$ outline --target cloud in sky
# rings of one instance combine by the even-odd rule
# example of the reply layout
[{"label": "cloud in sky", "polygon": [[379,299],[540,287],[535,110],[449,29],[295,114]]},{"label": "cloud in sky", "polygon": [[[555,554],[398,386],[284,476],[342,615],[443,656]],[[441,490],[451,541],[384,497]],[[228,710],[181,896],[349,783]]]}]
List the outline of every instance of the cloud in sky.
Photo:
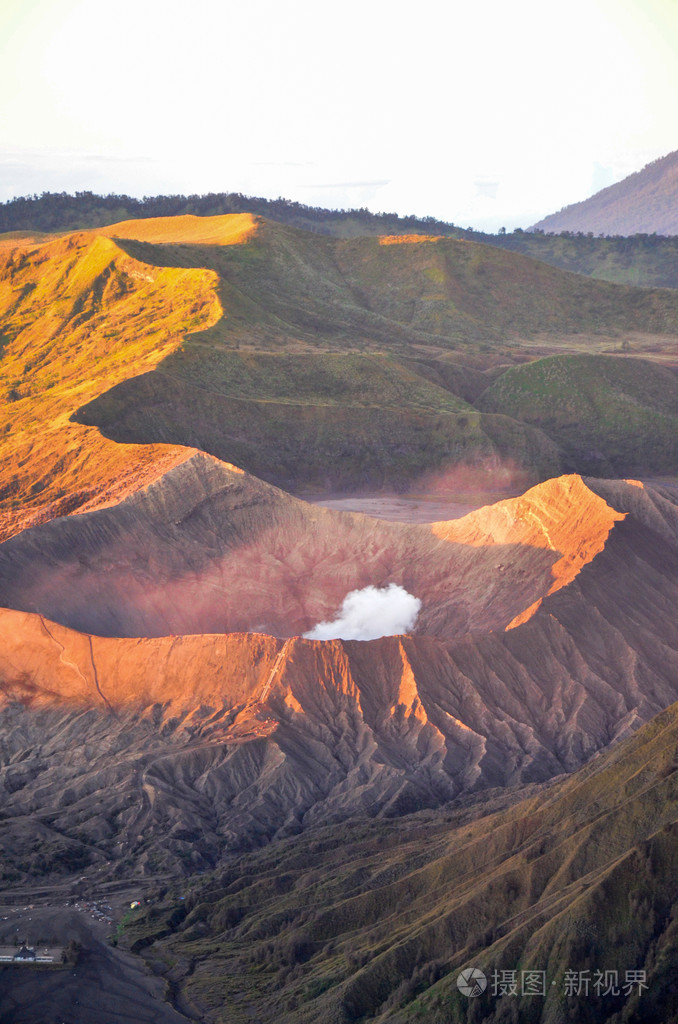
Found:
[{"label": "cloud in sky", "polygon": [[0,200],[45,191],[61,191],[130,192],[136,195],[163,190],[176,191],[158,163],[150,157],[70,151],[57,149],[48,151],[34,149],[18,151],[0,149]]},{"label": "cloud in sky", "polygon": [[315,189],[346,189],[369,188],[376,188],[390,184],[389,179],[380,179],[369,181],[348,181],[324,183],[312,183],[304,187]]},{"label": "cloud in sky", "polygon": [[[249,4],[196,0],[188,7],[177,0],[117,0],[115,18],[103,0],[4,0],[0,7],[0,118],[5,143],[29,169],[18,180],[19,192],[75,186],[129,193],[231,191],[347,206],[368,204],[372,209],[436,216],[463,224],[522,225],[590,193],[596,164],[614,169],[618,178],[676,147],[674,110],[678,102],[678,9],[672,0],[572,0],[567,6],[535,0],[487,0],[482,6],[448,0],[398,8],[383,0],[347,0],[338,9],[307,1],[250,0]],[[69,168],[66,152],[98,154],[102,162],[88,166],[79,159]],[[16,193],[18,179],[0,181],[0,199]],[[478,181],[497,182],[496,197],[475,186]],[[29,154],[38,150],[50,156],[37,168]],[[20,188],[38,175],[41,183]]]},{"label": "cloud in sky", "polygon": [[393,583],[383,588],[371,586],[350,592],[345,598],[335,620],[321,622],[303,636],[308,639],[325,640],[338,638],[349,640],[373,640],[381,637],[407,633],[413,628],[421,607],[421,600],[410,594],[402,587]]}]

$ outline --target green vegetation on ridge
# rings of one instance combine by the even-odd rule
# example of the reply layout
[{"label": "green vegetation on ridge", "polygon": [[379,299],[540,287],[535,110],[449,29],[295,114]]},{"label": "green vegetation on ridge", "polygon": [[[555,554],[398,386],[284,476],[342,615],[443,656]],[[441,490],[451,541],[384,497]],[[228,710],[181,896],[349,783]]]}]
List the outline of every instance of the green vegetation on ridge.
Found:
[{"label": "green vegetation on ridge", "polygon": [[185,214],[204,216],[248,212],[312,232],[346,238],[368,235],[417,234],[444,236],[481,242],[518,252],[560,268],[611,282],[653,287],[678,287],[678,237],[636,233],[595,237],[578,230],[546,235],[542,230],[489,234],[429,217],[400,216],[393,213],[373,213],[365,209],[334,210],[313,207],[283,199],[271,200],[231,193],[184,196],[179,195],[147,197],[142,200],[124,195],[97,195],[90,192],[79,192],[73,195],[52,193],[14,198],[0,205],[0,232],[17,237],[22,231],[30,234],[91,229],[130,219],[175,216]]},{"label": "green vegetation on ridge", "polygon": [[[592,461],[588,442],[577,450],[566,433],[519,403],[502,405],[501,369],[552,351],[657,350],[669,360],[678,324],[678,294],[665,290],[634,289],[596,282],[493,247],[449,238],[338,239],[244,216],[244,233],[232,235],[229,218],[208,228],[231,244],[183,241],[202,237],[200,217],[123,225],[137,239],[81,235],[6,248],[1,263],[4,318],[0,325],[6,380],[5,447],[12,452],[4,496],[13,515],[28,495],[37,505],[67,498],[44,447],[32,446],[31,435],[44,434],[47,412],[56,428],[70,433],[64,472],[95,473],[83,443],[101,445],[97,432],[71,429],[77,423],[100,428],[110,439],[137,444],[160,442],[200,448],[283,487],[298,490],[406,489],[459,463],[514,466],[528,484],[570,468],[605,473],[671,472],[676,464],[672,412],[643,400],[641,414],[612,429],[605,424]],[[622,437],[625,423],[639,436],[632,444]],[[634,372],[652,374],[652,368],[636,360]],[[170,238],[163,243],[138,240],[145,237]],[[83,499],[94,494],[89,481]]]},{"label": "green vegetation on ridge", "polygon": [[218,273],[225,318],[210,332],[209,340],[242,347],[287,348],[293,343],[307,347],[388,351],[411,355],[414,345],[440,352],[460,349],[474,356],[483,344],[503,352],[534,336],[581,334],[611,336],[636,332],[658,335],[678,334],[678,298],[673,291],[624,287],[563,272],[538,261],[491,246],[449,238],[407,240],[386,244],[376,238],[335,239],[264,221],[247,244],[226,246],[162,245],[117,238],[117,244],[140,262],[166,267],[205,267]]},{"label": "green vegetation on ridge", "polygon": [[413,360],[409,366],[389,356],[330,353],[286,354],[244,353],[188,344],[163,364],[163,374],[235,399],[301,405],[341,405],[353,407],[414,408],[436,412],[471,412],[474,408],[461,397],[420,375]]},{"label": "green vegetation on ridge", "polygon": [[609,476],[652,472],[672,472],[678,464],[678,376],[671,370],[643,360],[607,356],[563,355],[550,357],[508,369],[481,396],[477,406],[487,412],[502,414],[539,428],[555,442],[564,454],[565,465],[581,472]]},{"label": "green vegetation on ridge", "polygon": [[627,236],[595,237],[591,234],[564,231],[560,234],[546,234],[542,231],[516,231],[503,235],[474,235],[475,239],[541,260],[555,267],[609,282],[655,288],[678,288],[678,237],[641,234]]},{"label": "green vegetation on ridge", "polygon": [[[407,489],[424,473],[442,471],[451,464],[513,460],[535,478],[555,475],[559,468],[557,449],[540,431],[503,416],[480,413],[458,395],[429,379],[436,367],[422,363],[426,377],[417,372],[418,362],[374,355],[244,353],[188,344],[157,371],[131,380],[79,410],[78,421],[99,426],[105,435],[120,441],[153,441],[195,446],[285,488],[354,489],[362,487]],[[460,388],[478,385],[484,375],[441,361],[439,377]]]},{"label": "green vegetation on ridge", "polygon": [[[513,381],[541,372],[513,366],[504,386],[501,367],[540,351],[538,344],[524,339],[554,337],[553,347],[566,346],[570,332],[582,332],[600,350],[612,334],[637,330],[671,332],[678,323],[678,299],[672,292],[631,289],[588,280],[494,248],[448,239],[382,244],[371,238],[338,240],[264,222],[247,244],[226,246],[162,245],[119,239],[120,246],[138,261],[168,267],[205,267],[217,273],[224,316],[208,330],[196,334],[152,373],[128,381],[81,409],[75,418],[119,441],[172,443],[198,447],[287,489],[408,488],[422,476],[454,464],[509,461],[532,482],[568,469],[597,473],[667,471],[678,464],[671,410],[653,407],[651,393],[635,419],[622,418],[617,433],[610,427],[602,398],[594,414],[603,418],[595,451],[586,436],[578,449],[566,429],[577,430],[578,409],[563,398],[588,373],[593,392],[612,374],[673,378],[672,372],[638,361],[579,362],[587,356],[570,356],[570,377],[561,373],[563,397],[548,394],[543,415],[529,393],[525,402],[507,400]],[[566,402],[567,428],[552,431],[553,407]],[[635,439],[624,438],[624,422],[636,433]]]}]

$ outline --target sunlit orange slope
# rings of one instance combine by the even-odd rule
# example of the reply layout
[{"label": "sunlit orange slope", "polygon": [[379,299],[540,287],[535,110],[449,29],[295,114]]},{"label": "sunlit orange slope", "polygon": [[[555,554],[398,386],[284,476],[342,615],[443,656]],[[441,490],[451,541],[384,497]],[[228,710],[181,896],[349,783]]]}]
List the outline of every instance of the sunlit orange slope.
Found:
[{"label": "sunlit orange slope", "polygon": [[248,699],[262,687],[271,670],[282,642],[272,637],[255,634],[206,635],[131,640],[103,638],[75,632],[37,615],[0,609],[0,630],[3,640],[0,650],[0,701],[17,700],[36,706],[57,700],[68,703],[115,707],[131,702],[137,704],[176,702],[196,706],[202,703],[219,707],[225,703],[231,706]]},{"label": "sunlit orange slope", "polygon": [[158,244],[188,244],[221,245],[240,244],[246,241],[256,233],[261,219],[249,213],[242,213],[207,217],[188,215],[125,221],[96,230],[98,234],[113,238],[126,238]]},{"label": "sunlit orange slope", "polygon": [[504,630],[530,615],[539,602],[569,581],[605,547],[624,506],[592,492],[578,476],[540,484],[521,498],[474,514],[465,519],[431,526],[398,524],[310,505],[199,452],[120,505],[38,526],[0,547],[0,605],[43,615],[75,630],[106,636],[136,637],[225,632],[262,632],[285,638],[304,634],[320,621],[332,620],[348,592],[366,587],[398,584],[422,602],[415,633],[449,639],[475,633]]},{"label": "sunlit orange slope", "polygon": [[[553,479],[530,489],[523,495],[482,508],[458,520],[433,524],[432,529],[436,536],[473,547],[504,544],[515,544],[534,549],[549,549],[560,556],[551,568],[553,581],[547,593],[552,594],[572,582],[583,566],[592,560],[603,548],[614,523],[625,518],[625,513],[618,512],[586,485],[580,476],[574,474]],[[512,628],[529,619],[541,603],[541,599],[520,613],[506,628]]]},{"label": "sunlit orange slope", "polygon": [[126,223],[95,232],[79,232],[40,243],[22,239],[0,251],[0,535],[2,540],[27,524],[90,504],[115,501],[186,457],[186,451],[165,446],[120,446],[102,438],[98,430],[69,422],[76,409],[124,380],[150,370],[180,345],[186,334],[210,327],[224,314],[217,294],[218,276],[210,270],[151,266],[131,258],[107,235],[176,242],[190,241],[223,245],[241,242],[257,229],[255,219],[244,214],[214,218],[185,217]]}]

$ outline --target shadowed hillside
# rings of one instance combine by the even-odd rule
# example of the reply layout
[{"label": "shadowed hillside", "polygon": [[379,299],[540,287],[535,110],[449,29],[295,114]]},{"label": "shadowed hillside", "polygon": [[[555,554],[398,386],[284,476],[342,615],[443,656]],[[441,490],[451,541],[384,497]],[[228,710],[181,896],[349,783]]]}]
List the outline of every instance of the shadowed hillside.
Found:
[{"label": "shadowed hillside", "polygon": [[642,360],[595,356],[569,355],[541,359],[506,371],[483,392],[476,404],[483,411],[503,415],[540,429],[559,447],[565,467],[600,475],[645,474],[649,472],[672,472],[678,463],[678,376],[667,368]]},{"label": "shadowed hillside", "polygon": [[190,217],[174,220],[176,247],[151,248],[144,240],[152,220],[106,229],[132,257],[165,266],[205,266],[218,272],[225,293],[242,304],[220,323],[224,339],[249,345],[294,340],[325,347],[348,340],[353,348],[388,343],[390,349],[418,344],[449,349],[475,343],[529,337],[532,333],[643,331],[661,333],[675,332],[678,300],[672,293],[628,289],[565,274],[534,260],[471,242],[435,236],[382,236],[378,238],[333,239],[264,221],[246,246],[210,247],[196,254],[185,248],[181,236]]},{"label": "shadowed hillside", "polygon": [[[140,945],[160,936],[149,953],[172,958],[174,980],[215,1022],[240,1022],[253,1014],[261,1021],[398,1022],[527,1021],[555,1024],[564,1020],[599,1022],[674,1021],[678,1012],[673,975],[677,887],[678,710],[675,705],[627,741],[593,761],[571,777],[494,813],[492,800],[475,807],[476,820],[464,809],[419,814],[394,822],[357,822],[316,830],[241,859],[194,890],[174,924],[166,924],[177,905],[171,898],[151,915],[141,915],[129,937]],[[471,1001],[457,990],[457,975],[464,966],[480,967],[489,979],[486,993]],[[521,994],[521,970],[544,972],[544,995]],[[567,989],[567,972],[587,972],[589,991]],[[608,971],[617,972],[617,995],[593,984]],[[625,984],[627,972],[644,971],[646,988]],[[517,995],[493,985],[493,975],[509,984],[517,978]]]},{"label": "shadowed hillside", "polygon": [[[198,340],[165,360],[157,371],[123,384],[76,414],[78,421],[98,426],[114,440],[195,445],[286,488],[414,487],[421,472],[442,470],[448,460],[471,463],[486,458],[513,461],[533,478],[544,478],[562,467],[592,472],[592,460],[573,456],[536,422],[524,424],[522,414],[475,401],[490,381],[464,364],[488,365],[522,355],[525,331],[553,332],[551,346],[566,345],[562,332],[582,330],[607,331],[624,322],[628,328],[673,332],[676,322],[670,293],[631,290],[589,282],[489,248],[452,240],[362,239],[338,242],[267,225],[248,246],[203,252],[202,259],[237,290],[236,312]],[[655,449],[645,444],[649,422],[636,447],[647,450],[646,470],[665,471],[676,462],[671,437]],[[181,262],[190,255],[179,247],[153,250],[130,241],[120,242],[139,259]],[[596,472],[636,472],[632,451],[605,462],[605,439]],[[279,357],[280,348],[299,348],[303,340],[306,351]],[[335,354],[319,356],[313,349],[325,347]],[[638,363],[637,375],[653,374]],[[267,343],[271,356],[255,351]],[[347,347],[353,350],[349,358],[339,353]],[[228,310],[230,292],[221,298]],[[588,348],[603,347],[592,339]]]},{"label": "shadowed hillside", "polygon": [[445,360],[410,359],[378,354],[305,353],[301,354],[238,353],[217,347],[186,346],[156,372],[132,379],[79,410],[74,420],[99,427],[105,435],[119,442],[163,442],[197,447],[286,489],[349,490],[364,488],[408,490],[426,473],[443,472],[452,465],[483,463],[499,466],[510,462],[526,482],[554,475],[562,465],[557,447],[542,431],[501,414],[482,414],[461,396],[484,390],[489,380],[482,372]]}]

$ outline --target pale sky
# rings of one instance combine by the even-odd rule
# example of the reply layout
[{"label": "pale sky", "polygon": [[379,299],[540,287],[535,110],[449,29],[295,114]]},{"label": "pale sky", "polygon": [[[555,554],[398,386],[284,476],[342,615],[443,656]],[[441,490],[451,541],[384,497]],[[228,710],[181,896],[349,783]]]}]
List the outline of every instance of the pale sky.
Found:
[{"label": "pale sky", "polygon": [[123,192],[132,195],[234,191],[331,207],[358,207],[440,218],[484,230],[524,226],[588,195],[678,147],[675,112],[678,107],[678,0],[488,0],[484,2],[348,0],[335,4],[301,0],[0,0],[0,200],[44,190]]}]

